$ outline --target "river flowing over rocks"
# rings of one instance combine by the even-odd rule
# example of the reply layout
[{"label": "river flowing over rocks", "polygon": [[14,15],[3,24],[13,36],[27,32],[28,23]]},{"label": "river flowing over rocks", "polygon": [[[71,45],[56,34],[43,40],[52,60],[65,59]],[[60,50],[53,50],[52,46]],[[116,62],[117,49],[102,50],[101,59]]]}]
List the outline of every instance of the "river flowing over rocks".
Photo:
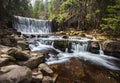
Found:
[{"label": "river flowing over rocks", "polygon": [[[14,33],[9,35],[15,40],[15,43],[12,43],[10,39],[7,37],[10,42],[3,41],[4,39],[0,43],[0,83],[120,83],[120,60],[119,56],[120,52],[119,49],[120,45],[119,42],[110,40],[105,41],[102,43],[94,37],[85,37],[85,35],[78,36],[74,36],[66,35],[69,33],[61,32],[60,31],[59,35],[52,33],[52,26],[50,21],[44,20],[40,20],[29,18],[17,16],[15,16],[15,18],[13,22],[13,27],[17,30],[14,30]],[[74,35],[78,34],[82,34],[78,32]],[[2,44],[4,43],[10,43],[8,44]],[[2,36],[1,33],[0,31],[0,36]]]}]

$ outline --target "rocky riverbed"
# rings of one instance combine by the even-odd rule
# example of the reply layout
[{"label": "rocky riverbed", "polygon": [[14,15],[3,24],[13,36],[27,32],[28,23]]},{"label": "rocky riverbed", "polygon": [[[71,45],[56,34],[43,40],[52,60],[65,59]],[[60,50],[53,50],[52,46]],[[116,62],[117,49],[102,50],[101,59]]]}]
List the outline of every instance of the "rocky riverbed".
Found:
[{"label": "rocky riverbed", "polygon": [[[39,52],[31,52],[28,47],[28,43],[26,43],[26,40],[20,37],[20,33],[17,33],[15,30],[11,29],[9,30],[5,28],[5,29],[1,29],[0,36],[1,37],[0,42],[0,83],[119,83],[120,81],[120,75],[119,70],[117,71],[104,68],[101,66],[97,66],[94,64],[87,61],[86,62],[80,59],[74,58],[72,58],[68,61],[63,63],[48,65],[45,62],[46,54]],[[103,49],[105,53],[111,56],[119,57],[120,51],[119,41],[108,40],[103,43]],[[95,43],[90,43],[90,47],[93,48],[97,47],[97,44]],[[2,33],[2,30],[4,30],[5,33]],[[93,52],[95,51],[91,50],[89,51]],[[64,36],[64,38],[68,38],[66,37]]]}]

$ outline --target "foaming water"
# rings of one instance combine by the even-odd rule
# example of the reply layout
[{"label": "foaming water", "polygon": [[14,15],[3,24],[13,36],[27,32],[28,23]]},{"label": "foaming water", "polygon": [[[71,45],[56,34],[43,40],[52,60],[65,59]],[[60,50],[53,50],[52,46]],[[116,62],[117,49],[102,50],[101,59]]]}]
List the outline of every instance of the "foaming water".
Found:
[{"label": "foaming water", "polygon": [[[49,54],[48,56],[51,58],[46,58],[46,63],[50,65],[51,64],[59,63],[63,63],[67,61],[70,61],[68,60],[72,58],[72,57],[81,59],[85,61],[88,61],[97,65],[103,66],[109,69],[116,70],[120,70],[120,68],[115,65],[114,63],[115,61],[119,61],[120,60],[116,58],[111,56],[104,55],[104,53],[103,53],[101,45],[99,43],[100,47],[100,51],[99,49],[100,53],[98,54],[94,54],[87,51],[87,49],[88,41],[92,40],[92,39],[77,37],[70,37],[67,39],[65,39],[60,36],[51,36],[47,38],[39,38],[36,40],[35,38],[31,39],[28,39],[28,41],[31,51],[39,51],[41,50],[52,49],[54,50],[59,53],[56,55],[54,55],[50,53]],[[62,40],[66,41],[65,40],[72,42],[71,49],[72,53],[70,53],[68,52],[68,48],[66,48],[65,52],[61,51],[62,50],[56,49],[53,45],[55,40],[59,40],[64,41]],[[96,41],[95,38],[94,40]],[[33,41],[34,40],[36,41]],[[33,43],[30,43],[31,42]]]},{"label": "foaming water", "polygon": [[[13,17],[15,18],[13,22],[13,27],[18,30],[17,31],[22,33],[22,36],[28,35],[28,38],[26,38],[27,41],[32,52],[33,51],[45,51],[49,52],[48,54],[49,58],[46,58],[46,63],[50,65],[50,64],[61,63],[68,61],[69,61],[69,59],[73,57],[81,59],[85,61],[88,61],[97,65],[103,66],[109,69],[116,70],[120,70],[120,68],[116,66],[114,62],[119,61],[120,61],[120,60],[114,57],[110,56],[104,55],[104,53],[102,49],[102,47],[99,41],[94,37],[91,39],[83,37],[79,37],[73,36],[66,39],[65,39],[61,36],[49,36],[48,34],[52,33],[51,32],[51,22],[50,22],[47,20],[39,20],[31,18],[22,17],[18,16]],[[100,54],[95,54],[88,52],[88,47],[89,41],[95,41],[99,43],[99,48],[100,46],[99,53]],[[54,45],[56,40],[58,40],[62,42],[64,41],[70,44],[66,48],[65,46],[65,51],[62,51],[62,50],[58,48],[56,49]],[[53,51],[57,53],[51,53],[50,50],[55,50]],[[34,38],[31,36],[35,36]],[[42,34],[42,38],[41,36]]]},{"label": "foaming water", "polygon": [[23,17],[19,16],[14,16],[13,26],[16,30],[17,28],[17,31],[22,33],[23,34],[46,34],[51,32],[51,22],[50,22],[47,20],[41,20],[30,18]]}]

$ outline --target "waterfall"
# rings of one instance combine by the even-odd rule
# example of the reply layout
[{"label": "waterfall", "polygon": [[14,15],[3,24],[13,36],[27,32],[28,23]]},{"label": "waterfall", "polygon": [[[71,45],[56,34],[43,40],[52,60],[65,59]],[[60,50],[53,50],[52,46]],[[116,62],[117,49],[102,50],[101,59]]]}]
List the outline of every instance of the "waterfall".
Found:
[{"label": "waterfall", "polygon": [[72,48],[71,48],[73,52],[78,52],[76,53],[81,52],[86,52],[87,50],[87,44],[88,46],[87,42],[82,42],[80,43],[72,43]]},{"label": "waterfall", "polygon": [[13,26],[17,31],[22,33],[23,34],[47,34],[51,32],[51,22],[47,20],[41,20],[30,18],[23,17],[19,16],[14,16]]},{"label": "waterfall", "polygon": [[[116,66],[113,62],[117,60],[116,58],[104,55],[101,44],[100,43],[94,36],[93,39],[86,38],[82,37],[70,37],[67,39],[65,39],[61,36],[52,36],[48,35],[50,32],[51,34],[51,22],[50,22],[47,20],[39,20],[31,18],[22,17],[18,16],[15,16],[14,19],[13,23],[13,27],[19,32],[20,32],[24,35],[27,35],[32,34],[36,36],[32,37],[26,37],[27,42],[29,43],[29,47],[31,50],[32,51],[44,51],[49,52],[48,57],[50,58],[46,58],[46,63],[49,64],[59,63],[67,61],[72,57],[82,59],[82,60],[91,62],[95,64],[103,66],[109,69],[118,70],[120,70],[120,68]],[[100,47],[99,52],[99,54],[95,54],[89,51],[88,52],[89,41],[98,41]],[[65,49],[65,53],[61,48],[58,48],[61,46],[56,47],[54,46],[55,42],[55,40],[60,40],[61,42],[66,41],[71,42],[68,44],[67,42],[64,46],[64,43],[63,45]],[[47,36],[38,37],[40,33],[46,35],[47,34]]]}]

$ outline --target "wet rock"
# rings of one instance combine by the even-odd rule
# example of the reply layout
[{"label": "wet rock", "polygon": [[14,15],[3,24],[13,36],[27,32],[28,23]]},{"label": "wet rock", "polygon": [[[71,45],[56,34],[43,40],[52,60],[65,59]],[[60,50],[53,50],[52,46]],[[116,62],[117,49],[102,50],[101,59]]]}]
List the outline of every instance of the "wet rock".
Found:
[{"label": "wet rock", "polygon": [[41,83],[42,79],[43,79],[43,75],[42,72],[33,72],[32,75],[32,83]]},{"label": "wet rock", "polygon": [[103,45],[103,49],[105,54],[108,55],[114,56],[120,58],[120,42],[118,41],[116,41],[108,40],[104,42]]},{"label": "wet rock", "polygon": [[66,40],[67,41],[63,40],[55,40],[53,45],[55,48],[60,50],[64,52],[66,51],[66,48],[68,48],[69,52],[71,47],[71,42],[70,42]]},{"label": "wet rock", "polygon": [[42,54],[33,53],[31,54],[31,58],[30,58],[26,61],[18,62],[19,65],[23,65],[28,67],[32,69],[38,66],[39,64],[44,62],[44,55]]},{"label": "wet rock", "polygon": [[30,38],[35,38],[37,36],[35,35],[30,35]]},{"label": "wet rock", "polygon": [[94,53],[99,54],[100,47],[98,41],[89,41],[88,44],[87,50],[92,53]]},{"label": "wet rock", "polygon": [[0,58],[0,67],[3,66],[7,65],[9,63],[9,59],[7,58]]},{"label": "wet rock", "polygon": [[26,67],[22,67],[17,65],[11,65],[7,66],[1,67],[0,72],[0,83],[30,83],[32,79],[32,73],[30,69]]},{"label": "wet rock", "polygon": [[82,62],[81,60],[75,59],[71,59],[70,61],[63,63],[50,65],[53,71],[59,75],[58,80],[57,78],[56,83],[99,83],[97,82],[102,83],[119,83],[119,80],[116,79],[120,79],[119,74],[117,77],[116,73],[105,69],[103,67],[101,68],[96,66],[89,63]]},{"label": "wet rock", "polygon": [[49,67],[47,64],[43,63],[39,65],[38,68],[39,71],[43,71],[48,74],[51,75],[53,74],[53,72]]},{"label": "wet rock", "polygon": [[25,38],[29,38],[30,36],[26,34],[21,35]]},{"label": "wet rock", "polygon": [[66,35],[65,34],[62,38],[66,39],[70,38]]},{"label": "wet rock", "polygon": [[8,50],[8,55],[12,56],[13,57],[17,60],[20,61],[24,61],[29,59],[30,57],[31,56],[23,52],[16,48],[11,48],[13,49]]},{"label": "wet rock", "polygon": [[21,32],[16,32],[18,31],[14,32],[19,36],[21,36]]}]

